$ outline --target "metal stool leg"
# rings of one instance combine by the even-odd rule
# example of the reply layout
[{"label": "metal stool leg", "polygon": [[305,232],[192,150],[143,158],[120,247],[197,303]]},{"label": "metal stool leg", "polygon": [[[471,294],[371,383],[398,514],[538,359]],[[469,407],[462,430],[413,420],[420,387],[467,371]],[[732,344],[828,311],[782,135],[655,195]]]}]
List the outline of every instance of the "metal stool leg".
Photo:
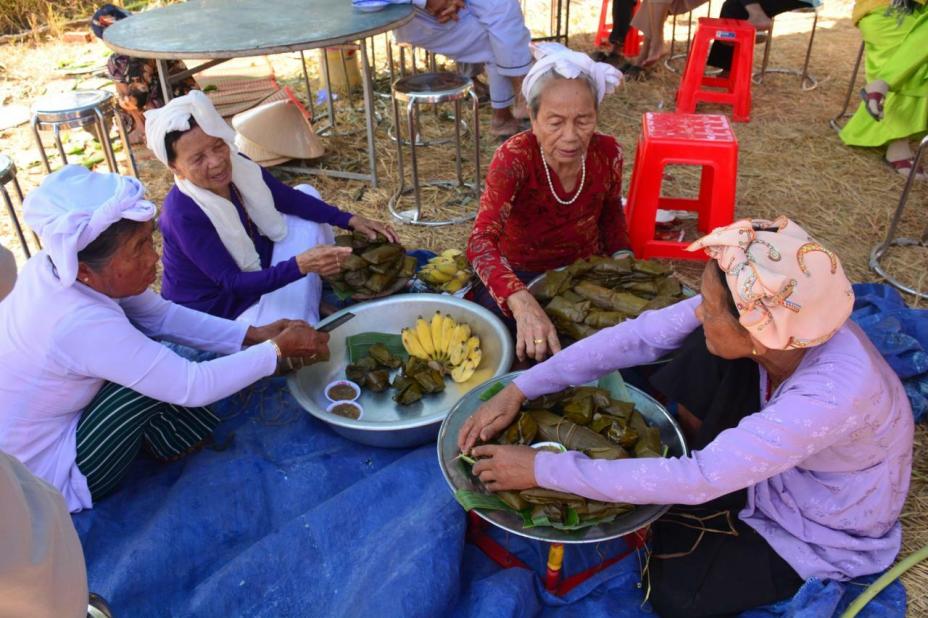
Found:
[{"label": "metal stool leg", "polygon": [[99,109],[95,109],[94,114],[96,118],[93,125],[98,136],[106,160],[111,172],[116,174],[120,173],[110,141],[104,117],[102,113]]},{"label": "metal stool leg", "polygon": [[11,199],[4,185],[0,184],[0,195],[1,195],[20,242],[27,259],[31,257],[31,253],[23,231],[21,227]]},{"label": "metal stool leg", "polygon": [[344,51],[341,47],[339,50],[339,54],[346,86],[346,94],[350,108],[354,108],[354,103],[351,91],[351,86],[346,57]]},{"label": "metal stool leg", "polygon": [[416,112],[417,107],[415,101],[410,101],[407,105],[406,113],[407,117],[407,124],[410,137],[411,167],[412,180],[415,203],[415,213],[413,220],[418,221],[421,215],[421,200],[418,176],[416,148],[417,123]]},{"label": "metal stool leg", "polygon": [[307,94],[307,108],[310,113],[311,119],[315,121],[314,100],[312,94],[312,90],[307,68],[306,65],[305,54],[303,50],[300,50],[300,56],[303,76]]},{"label": "metal stool leg", "polygon": [[462,161],[461,138],[460,124],[461,118],[461,100],[454,100],[454,107],[455,141],[456,157],[455,161],[456,165],[456,171],[459,187],[463,187],[464,183],[462,171]]},{"label": "metal stool leg", "polygon": [[362,93],[364,100],[365,117],[370,171],[371,179],[371,186],[376,189],[378,185],[378,179],[376,161],[375,135],[374,106],[372,74],[371,65],[368,58],[365,42],[362,40],[360,48],[362,71]]},{"label": "metal stool leg", "polygon": [[829,124],[836,132],[842,129],[840,122],[843,118],[850,115],[847,111],[850,104],[852,93],[853,93],[864,52],[865,46],[864,42],[861,42],[855,62],[851,77],[848,86],[842,110],[833,118],[829,120]]},{"label": "metal stool leg", "polygon": [[137,164],[129,140],[126,128],[118,111],[114,109],[114,121],[117,127],[118,133],[124,149],[127,155],[130,171],[130,172],[134,177],[138,178],[139,176]]},{"label": "metal stool leg", "polygon": [[323,62],[323,67],[327,100],[327,108],[329,124],[328,128],[335,129],[336,125],[336,121],[334,105],[334,95],[332,91],[329,66],[327,50],[324,47],[321,51]]},{"label": "metal stool leg", "polygon": [[[472,89],[470,93],[472,101],[472,113],[474,148],[474,165],[475,169],[474,194],[475,200],[479,203],[482,187],[480,157],[480,137],[479,114],[479,97]],[[474,218],[474,215],[469,218]]]},{"label": "metal stool leg", "polygon": [[[817,27],[818,19],[818,11],[813,9],[814,16],[808,42],[802,70],[787,68],[769,68],[768,62],[773,36],[773,27],[769,30],[765,44],[762,65],[760,70],[752,75],[752,81],[759,85],[763,83],[766,74],[771,73],[794,75],[800,79],[799,83],[801,91],[810,91],[818,87],[818,80],[808,72],[808,68]],[[802,13],[809,12],[800,8],[798,12]]]},{"label": "metal stool leg", "polygon": [[402,195],[405,190],[405,180],[403,147],[402,133],[401,133],[399,117],[399,105],[396,97],[392,96],[392,102],[394,121],[394,126],[396,133],[396,137],[395,141],[397,149],[397,165],[399,181],[399,186],[397,190],[397,195]]},{"label": "metal stool leg", "polygon": [[913,168],[907,179],[902,192],[899,203],[891,221],[884,241],[872,249],[869,261],[870,268],[885,279],[888,283],[899,289],[922,299],[928,299],[928,292],[922,292],[904,284],[887,272],[879,262],[890,246],[907,247],[928,247],[928,227],[923,231],[920,239],[906,238],[896,238],[895,235],[913,185],[916,179],[916,172],[928,147],[928,135],[922,139],[915,156]]},{"label": "metal stool leg", "polygon": [[[800,85],[802,89],[806,90],[806,81],[812,79],[808,72],[808,67],[810,60],[812,48],[817,28],[818,16],[817,10],[814,14],[813,24],[807,48],[801,75],[800,80]],[[813,89],[816,85],[813,80],[813,85],[807,89]]]},{"label": "metal stool leg", "polygon": [[66,154],[62,144],[60,129],[59,125],[55,124],[53,127],[53,132],[55,141],[61,157],[63,165],[67,165],[68,163]]},{"label": "metal stool leg", "polygon": [[51,174],[51,169],[50,164],[46,154],[40,133],[38,127],[38,118],[33,118],[31,125],[38,149],[40,153],[40,157],[46,169],[46,173]]}]

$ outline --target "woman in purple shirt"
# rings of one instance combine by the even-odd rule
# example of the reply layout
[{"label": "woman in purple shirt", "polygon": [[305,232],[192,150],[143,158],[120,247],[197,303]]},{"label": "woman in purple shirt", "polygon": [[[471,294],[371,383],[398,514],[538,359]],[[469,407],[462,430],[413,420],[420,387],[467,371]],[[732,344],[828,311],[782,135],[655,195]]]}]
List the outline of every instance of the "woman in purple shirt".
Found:
[{"label": "woman in purple shirt", "polygon": [[[848,320],[854,296],[837,258],[791,222],[782,217],[774,222],[744,220],[716,230],[690,248],[704,248],[712,258],[703,274],[701,295],[621,324],[575,344],[523,374],[475,413],[460,430],[459,447],[481,459],[473,468],[490,490],[516,490],[538,485],[605,501],[678,505],[654,525],[648,568],[652,602],[661,616],[728,615],[793,596],[805,578],[847,579],[884,570],[893,562],[901,546],[901,526],[898,520],[910,483],[913,430],[912,411],[900,381],[858,327]],[[480,445],[510,423],[524,400],[587,382],[613,370],[653,360],[683,346],[683,356],[673,378],[684,385],[671,394],[694,410],[680,409],[680,421],[695,434],[694,450],[686,457],[604,461],[575,452],[552,454],[517,446]],[[704,342],[702,358],[692,344]]]},{"label": "woman in purple shirt", "polygon": [[315,189],[305,184],[292,189],[236,151],[233,132],[202,92],[194,91],[146,114],[146,131],[149,148],[175,174],[175,185],[166,197],[159,222],[164,238],[162,295],[173,302],[221,317],[259,323],[284,319],[302,319],[312,324],[318,322],[322,276],[332,275],[340,270],[340,262],[351,249],[334,246],[330,225],[364,232],[373,237],[378,232],[396,241],[395,233],[386,225],[342,211],[322,201]]}]

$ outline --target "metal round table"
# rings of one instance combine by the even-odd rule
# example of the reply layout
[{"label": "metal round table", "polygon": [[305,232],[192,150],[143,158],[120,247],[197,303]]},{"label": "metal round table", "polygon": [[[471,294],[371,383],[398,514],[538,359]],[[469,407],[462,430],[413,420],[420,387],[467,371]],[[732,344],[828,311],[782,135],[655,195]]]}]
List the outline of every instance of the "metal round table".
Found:
[{"label": "metal round table", "polygon": [[[409,4],[390,5],[377,12],[357,11],[348,0],[190,0],[139,13],[115,23],[104,31],[104,42],[118,53],[157,60],[165,101],[170,99],[169,80],[181,79],[232,58],[272,54],[321,48],[361,41],[360,49],[370,174],[332,170],[306,169],[301,171],[368,181],[376,188],[377,180],[371,71],[364,39],[398,28],[413,18],[413,6]],[[180,74],[168,75],[165,60],[203,58],[209,61]]]}]

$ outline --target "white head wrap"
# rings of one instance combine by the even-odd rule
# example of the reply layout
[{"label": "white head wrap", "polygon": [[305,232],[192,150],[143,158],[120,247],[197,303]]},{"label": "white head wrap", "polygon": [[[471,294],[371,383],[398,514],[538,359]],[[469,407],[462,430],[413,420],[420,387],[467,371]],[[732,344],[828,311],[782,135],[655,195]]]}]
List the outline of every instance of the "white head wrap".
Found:
[{"label": "white head wrap", "polygon": [[116,174],[91,172],[79,165],[68,165],[45,178],[41,185],[24,199],[24,219],[41,238],[45,251],[52,259],[62,285],[68,287],[76,281],[78,266],[77,254],[102,234],[106,229],[119,220],[148,221],[156,215],[156,206],[143,198],[145,189],[137,179]]},{"label": "white head wrap", "polygon": [[[235,132],[218,113],[209,98],[201,91],[193,90],[187,94],[173,99],[163,107],[145,111],[147,146],[164,165],[169,165],[164,139],[172,131],[184,131],[190,129],[190,116],[206,134],[224,140],[231,150],[232,181],[241,195],[245,211],[263,235],[275,242],[282,240],[288,234],[284,217],[274,206],[272,194],[263,179],[260,166],[239,155],[234,142]],[[247,234],[235,208],[230,201],[185,179],[175,178],[175,184],[182,193],[193,199],[210,220],[224,246],[243,271],[255,271],[261,268],[260,259],[250,238]]]},{"label": "white head wrap", "polygon": [[601,103],[604,97],[614,91],[622,80],[622,72],[607,63],[593,61],[588,55],[571,50],[561,44],[550,42],[541,42],[533,45],[533,51],[536,61],[524,79],[522,87],[523,96],[528,99],[533,87],[537,80],[553,68],[563,77],[569,79],[577,78],[581,73],[591,77],[596,86],[596,93],[597,103]]}]

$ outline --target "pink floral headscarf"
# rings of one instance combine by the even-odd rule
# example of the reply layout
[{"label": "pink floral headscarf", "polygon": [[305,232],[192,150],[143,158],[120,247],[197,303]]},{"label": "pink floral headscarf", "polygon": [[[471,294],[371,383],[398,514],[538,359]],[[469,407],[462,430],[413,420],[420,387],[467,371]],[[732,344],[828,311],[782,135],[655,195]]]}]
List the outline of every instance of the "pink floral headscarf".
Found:
[{"label": "pink floral headscarf", "polygon": [[723,271],[740,315],[740,322],[757,340],[770,349],[799,349],[818,345],[825,342],[843,325],[850,315],[854,300],[852,288],[836,255],[811,238],[802,228],[784,216],[773,221],[744,219],[727,226],[718,228],[689,246],[688,251],[704,249],[709,256],[716,260]]}]

